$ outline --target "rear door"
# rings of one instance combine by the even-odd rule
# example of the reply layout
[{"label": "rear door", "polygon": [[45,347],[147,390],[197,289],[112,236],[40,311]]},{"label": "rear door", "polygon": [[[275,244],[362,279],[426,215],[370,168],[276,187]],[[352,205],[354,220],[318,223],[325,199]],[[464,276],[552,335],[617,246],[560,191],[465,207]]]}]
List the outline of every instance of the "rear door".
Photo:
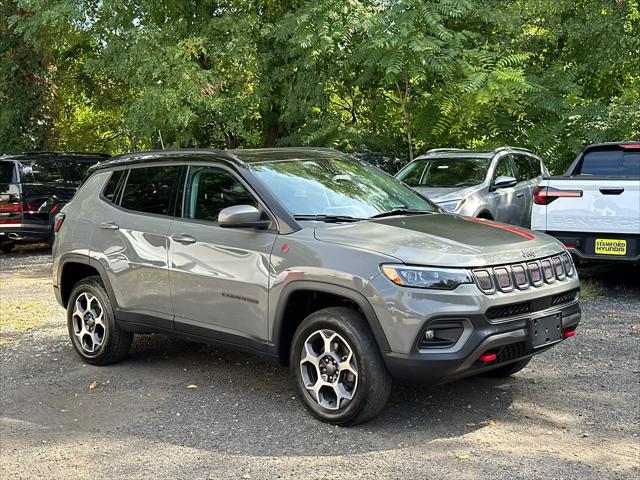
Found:
[{"label": "rear door", "polygon": [[173,329],[173,314],[168,275],[168,232],[174,213],[176,194],[182,167],[170,164],[133,166],[129,170],[115,171],[107,182],[101,196],[105,206],[100,221],[95,227],[91,242],[91,255],[99,260],[105,267],[118,304],[118,315],[120,319]]},{"label": "rear door", "polygon": [[232,171],[224,167],[208,165],[190,165],[185,185],[183,217],[172,222],[169,233],[169,274],[175,317],[175,329],[197,335],[213,337],[230,342],[251,346],[264,342],[268,335],[268,294],[270,255],[277,236],[277,231],[242,228],[223,228],[218,225],[218,213],[224,208],[235,205],[253,205],[260,209],[260,203],[244,182]]}]

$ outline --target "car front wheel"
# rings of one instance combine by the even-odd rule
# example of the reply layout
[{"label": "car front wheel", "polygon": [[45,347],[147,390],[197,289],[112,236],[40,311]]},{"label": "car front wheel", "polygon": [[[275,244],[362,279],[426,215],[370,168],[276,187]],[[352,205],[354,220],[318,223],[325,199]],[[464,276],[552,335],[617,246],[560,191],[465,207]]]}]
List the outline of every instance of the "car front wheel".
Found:
[{"label": "car front wheel", "polygon": [[353,425],[364,422],[376,416],[385,405],[389,396],[392,382],[377,345],[365,320],[359,312],[348,308],[333,307],[317,311],[306,318],[295,332],[290,353],[290,365],[304,405],[316,418],[329,423],[340,425]]}]

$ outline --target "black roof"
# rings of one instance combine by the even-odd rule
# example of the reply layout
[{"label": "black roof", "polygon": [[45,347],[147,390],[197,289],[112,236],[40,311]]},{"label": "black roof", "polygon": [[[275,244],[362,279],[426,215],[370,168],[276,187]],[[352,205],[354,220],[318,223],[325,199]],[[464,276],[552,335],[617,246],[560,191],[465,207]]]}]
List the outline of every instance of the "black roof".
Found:
[{"label": "black roof", "polygon": [[142,163],[166,161],[168,159],[177,160],[181,157],[191,160],[198,160],[225,161],[232,164],[239,165],[273,161],[283,161],[305,159],[329,160],[338,156],[347,157],[347,155],[334,149],[328,148],[304,147],[289,147],[287,148],[273,148],[230,150],[208,149],[182,149],[136,152],[123,154],[112,158],[108,161],[102,162],[92,167],[90,171],[124,165]]}]

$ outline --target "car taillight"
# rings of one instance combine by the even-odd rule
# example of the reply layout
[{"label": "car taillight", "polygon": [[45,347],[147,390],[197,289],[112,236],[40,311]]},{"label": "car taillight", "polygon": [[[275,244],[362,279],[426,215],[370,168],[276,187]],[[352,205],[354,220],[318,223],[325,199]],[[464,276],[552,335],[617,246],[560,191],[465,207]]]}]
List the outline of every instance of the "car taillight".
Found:
[{"label": "car taillight", "polygon": [[57,233],[60,229],[63,223],[65,218],[65,214],[64,213],[60,213],[56,215],[54,223],[54,232]]},{"label": "car taillight", "polygon": [[23,209],[22,204],[18,202],[13,202],[15,203],[8,203],[0,204],[0,213],[9,213],[7,214],[16,213],[21,213]]},{"label": "car taillight", "polygon": [[534,203],[538,205],[547,205],[549,204],[558,198],[578,198],[583,196],[583,190],[562,190],[551,187],[543,186],[539,186],[535,188],[533,197],[534,199]]}]

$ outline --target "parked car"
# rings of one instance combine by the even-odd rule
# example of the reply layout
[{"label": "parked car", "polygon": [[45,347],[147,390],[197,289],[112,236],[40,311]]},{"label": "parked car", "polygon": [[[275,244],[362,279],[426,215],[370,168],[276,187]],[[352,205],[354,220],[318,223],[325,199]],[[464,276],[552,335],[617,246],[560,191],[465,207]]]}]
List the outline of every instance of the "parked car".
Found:
[{"label": "parked car", "polygon": [[533,228],[558,238],[577,259],[587,261],[640,263],[640,141],[595,144],[588,146],[580,153],[564,175],[544,178],[535,192],[532,219]]},{"label": "parked car", "polygon": [[95,166],[73,200],[56,217],[56,239],[54,245],[54,288],[59,302],[66,310],[71,342],[84,362],[102,366],[126,357],[134,333],[161,332],[203,342],[221,343],[288,363],[305,407],[320,420],[337,424],[355,424],[373,418],[384,406],[391,390],[391,378],[436,384],[472,375],[508,376],[524,368],[533,356],[573,335],[580,318],[579,283],[571,258],[561,243],[551,237],[521,229],[448,214],[400,182],[367,163],[330,149],[268,149],[243,151],[183,150],[128,154]]},{"label": "parked car", "polygon": [[63,205],[72,197],[89,167],[99,161],[109,159],[109,155],[82,153],[50,152],[28,152],[23,154],[0,157],[0,250],[7,252],[11,251],[17,242],[23,243],[32,242],[53,242],[53,218]]},{"label": "parked car", "polygon": [[433,201],[449,212],[467,216],[482,218],[525,227],[530,225],[533,191],[547,171],[542,160],[528,150],[509,147],[502,147],[489,152],[482,152],[457,149],[434,149],[417,158],[400,171],[396,177]]}]

